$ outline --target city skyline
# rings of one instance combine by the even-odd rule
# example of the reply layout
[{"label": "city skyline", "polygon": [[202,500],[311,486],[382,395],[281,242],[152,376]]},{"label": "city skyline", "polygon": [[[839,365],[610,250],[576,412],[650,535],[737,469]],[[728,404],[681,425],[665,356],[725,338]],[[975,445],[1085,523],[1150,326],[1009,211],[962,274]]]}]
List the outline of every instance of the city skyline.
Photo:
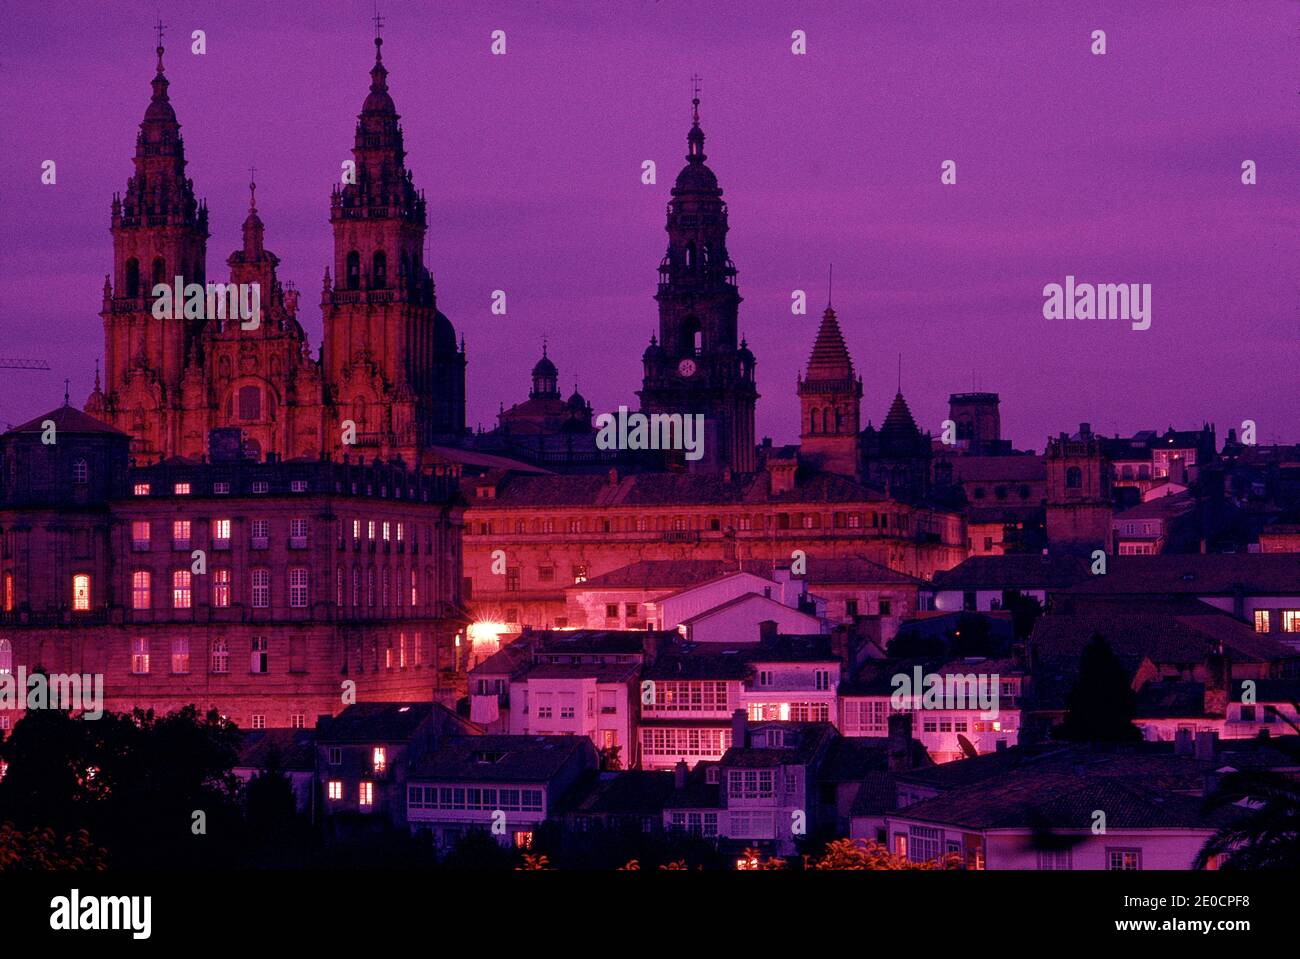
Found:
[{"label": "city skyline", "polygon": [[[835,262],[835,307],[864,386],[863,418],[879,425],[899,381],[921,429],[939,432],[948,394],[976,387],[1001,393],[1004,430],[1016,445],[1041,449],[1045,436],[1086,420],[1105,433],[1216,423],[1221,437],[1245,418],[1257,421],[1261,443],[1294,438],[1287,429],[1288,313],[1295,291],[1283,244],[1289,201],[1281,162],[1290,141],[1279,88],[1248,91],[1251,75],[1226,71],[1236,44],[1250,44],[1262,78],[1285,49],[1280,4],[1220,18],[1219,31],[1181,28],[1174,7],[1080,13],[1056,4],[1009,32],[996,8],[979,7],[959,23],[929,11],[895,24],[888,9],[851,19],[839,11],[704,17],[679,4],[653,4],[615,13],[571,8],[553,24],[514,8],[451,17],[401,4],[385,10],[385,58],[416,184],[429,197],[430,259],[442,309],[468,340],[469,425],[493,426],[498,405],[522,400],[545,335],[566,394],[576,382],[599,412],[632,400],[654,315],[654,270],[663,252],[662,207],[686,149],[691,72],[704,74],[700,123],[733,221],[729,241],[741,289],[740,328],[757,357],[758,433],[786,443],[797,437],[795,374],[804,368],[826,295],[826,266]],[[51,374],[9,374],[23,394],[8,396],[0,417],[18,424],[53,405],[67,376],[77,407],[89,393],[102,337],[95,311],[110,256],[108,201],[122,186],[153,66],[152,10],[133,16],[87,14],[54,30],[48,17],[18,16],[9,58],[19,104],[45,104],[8,118],[19,142],[6,210],[22,210],[31,244],[5,249],[6,355],[50,359]],[[167,72],[196,192],[211,208],[209,277],[220,280],[247,210],[248,166],[255,165],[267,244],[304,297],[303,320],[314,352],[322,341],[316,287],[329,260],[328,191],[347,152],[373,53],[365,4],[336,4],[335,15],[310,25],[273,10],[263,25],[315,31],[313,48],[331,52],[282,64],[274,90],[248,82],[246,64],[268,63],[274,32],[249,30],[245,9],[166,13]],[[1043,320],[1041,287],[1065,279],[1153,284],[1153,328],[1133,333],[1126,323]],[[1173,76],[1200,110],[1192,127],[1173,121],[1188,104],[1133,103],[1124,97]],[[1024,104],[996,101],[1032,74],[1030,66],[1053,70],[1053,111],[1030,90]],[[830,90],[863,89],[867,102],[837,114]],[[1108,29],[1107,56],[1089,53],[1091,29]],[[947,71],[938,91],[919,73],[941,59]],[[1186,378],[1213,363],[1221,375],[1190,390]],[[93,73],[108,110],[80,96]],[[507,31],[507,56],[489,53],[491,30]],[[792,290],[807,291],[808,314],[790,316]],[[1239,182],[1243,159],[1259,164],[1258,185]],[[190,30],[205,30],[208,53],[190,53]],[[806,31],[808,54],[791,54],[791,30]],[[957,162],[957,185],[940,184],[940,163]],[[509,296],[505,317],[490,313],[493,289]],[[58,163],[57,184],[39,183],[44,159]],[[656,161],[656,185],[641,184],[643,160]],[[1065,238],[1065,248],[1042,252],[1034,238]],[[46,311],[71,317],[53,331]],[[1125,210],[1142,231],[1123,234]],[[693,38],[666,51],[668,36]],[[980,124],[1006,122],[996,137]]]}]

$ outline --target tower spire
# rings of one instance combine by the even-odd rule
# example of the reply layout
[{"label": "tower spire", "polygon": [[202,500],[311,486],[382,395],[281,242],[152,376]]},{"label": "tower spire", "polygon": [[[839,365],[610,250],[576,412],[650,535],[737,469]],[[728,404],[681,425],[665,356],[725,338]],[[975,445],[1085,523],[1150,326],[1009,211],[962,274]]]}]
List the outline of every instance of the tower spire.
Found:
[{"label": "tower spire", "polygon": [[157,67],[157,73],[161,74],[164,72],[163,59],[164,48],[163,41],[165,26],[159,15],[155,28],[157,35],[157,40],[156,53],[158,58]]},{"label": "tower spire", "polygon": [[691,78],[693,95],[692,104],[692,127],[688,134],[688,152],[687,159],[692,163],[702,163],[706,158],[703,152],[704,135],[700,126],[699,110],[701,78],[697,75],[693,74]]}]

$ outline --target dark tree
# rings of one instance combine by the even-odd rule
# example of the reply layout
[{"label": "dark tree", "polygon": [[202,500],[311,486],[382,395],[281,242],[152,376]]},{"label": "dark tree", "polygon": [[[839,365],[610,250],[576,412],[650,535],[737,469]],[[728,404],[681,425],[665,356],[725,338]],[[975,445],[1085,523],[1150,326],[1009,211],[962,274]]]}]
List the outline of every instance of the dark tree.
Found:
[{"label": "dark tree", "polygon": [[1101,635],[1095,633],[1081,654],[1078,676],[1067,701],[1068,711],[1062,723],[1053,731],[1057,739],[1091,742],[1124,742],[1142,740],[1142,733],[1132,722],[1136,709],[1136,697],[1126,671]]}]

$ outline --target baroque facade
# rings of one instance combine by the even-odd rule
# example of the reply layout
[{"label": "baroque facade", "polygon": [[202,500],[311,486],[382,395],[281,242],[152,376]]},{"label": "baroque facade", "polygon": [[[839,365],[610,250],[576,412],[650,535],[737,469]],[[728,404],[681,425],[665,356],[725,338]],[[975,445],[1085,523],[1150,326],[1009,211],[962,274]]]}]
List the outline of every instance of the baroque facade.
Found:
[{"label": "baroque facade", "polygon": [[405,164],[403,137],[377,39],[369,91],[357,121],[352,157],[329,201],[335,254],[323,282],[324,344],[314,358],[298,318],[299,292],[277,275],[278,258],[264,246],[265,227],[257,213],[253,183],[241,247],[227,259],[230,284],[257,284],[261,308],[255,324],[208,313],[214,302],[156,317],[155,285],[207,284],[208,214],[188,176],[179,120],[169,98],[161,45],[151,100],[137,134],[133,174],[112,203],[113,271],[106,277],[101,311],[105,346],[103,384],[97,380],[85,411],[132,436],[132,455],[138,464],[177,456],[202,457],[212,428],[239,428],[249,452],[287,458],[349,452],[420,465],[430,444],[460,440],[465,430],[465,353],[448,318],[438,310],[433,280],[422,255],[427,222],[426,201]]}]

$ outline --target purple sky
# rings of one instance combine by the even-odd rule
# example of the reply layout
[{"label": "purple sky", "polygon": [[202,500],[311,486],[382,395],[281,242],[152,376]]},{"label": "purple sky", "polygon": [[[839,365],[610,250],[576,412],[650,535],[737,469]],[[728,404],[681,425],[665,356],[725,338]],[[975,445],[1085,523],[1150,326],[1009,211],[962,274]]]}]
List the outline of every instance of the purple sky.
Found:
[{"label": "purple sky", "polygon": [[[903,353],[903,390],[921,427],[938,431],[949,393],[977,387],[1001,393],[1004,434],[1026,447],[1086,419],[1104,433],[1216,422],[1221,435],[1247,417],[1258,421],[1260,441],[1297,440],[1297,370],[1300,366],[1295,3],[1070,2],[820,3],[440,3],[385,0],[385,59],[416,182],[428,194],[432,259],[440,306],[469,341],[469,423],[494,424],[498,403],[522,400],[545,333],[566,394],[576,380],[597,411],[636,401],[641,353],[658,321],[652,296],[665,241],[664,208],[689,130],[689,75],[700,72],[706,151],[731,207],[730,249],[740,274],[741,327],[758,359],[758,433],[789,442],[798,434],[795,373],[805,366],[825,297],[827,262],[835,263],[835,305],[864,386],[863,419],[880,423],[896,388],[898,354]],[[109,199],[124,186],[153,71],[155,3],[26,3],[6,5],[0,60],[7,174],[0,181],[0,356],[48,358],[52,373],[0,371],[0,421],[22,422],[61,402],[64,376],[82,405],[101,349],[100,288],[111,263]],[[316,349],[322,337],[317,291],[331,252],[327,197],[349,150],[373,59],[371,3],[167,2],[167,72],[197,193],[210,204],[209,277],[221,278],[247,208],[248,165],[257,165],[258,205],[282,276],[304,291],[301,318]],[[1044,321],[1042,287],[1070,273],[1084,281],[1152,283],[1153,328],[1133,333],[1123,321]],[[790,292],[809,291],[809,316],[790,316]],[[491,30],[507,31],[507,56],[489,55]],[[491,290],[507,290],[508,316],[490,314]],[[1259,185],[1240,184],[1242,160],[1258,162]],[[189,53],[191,30],[207,31],[207,56]],[[1091,30],[1106,30],[1108,55],[1089,53]],[[39,184],[44,159],[58,161],[57,186]],[[940,185],[940,163],[957,161],[957,186]],[[642,160],[657,161],[658,184],[640,184]],[[789,51],[794,28],[808,33],[807,56]]]}]

